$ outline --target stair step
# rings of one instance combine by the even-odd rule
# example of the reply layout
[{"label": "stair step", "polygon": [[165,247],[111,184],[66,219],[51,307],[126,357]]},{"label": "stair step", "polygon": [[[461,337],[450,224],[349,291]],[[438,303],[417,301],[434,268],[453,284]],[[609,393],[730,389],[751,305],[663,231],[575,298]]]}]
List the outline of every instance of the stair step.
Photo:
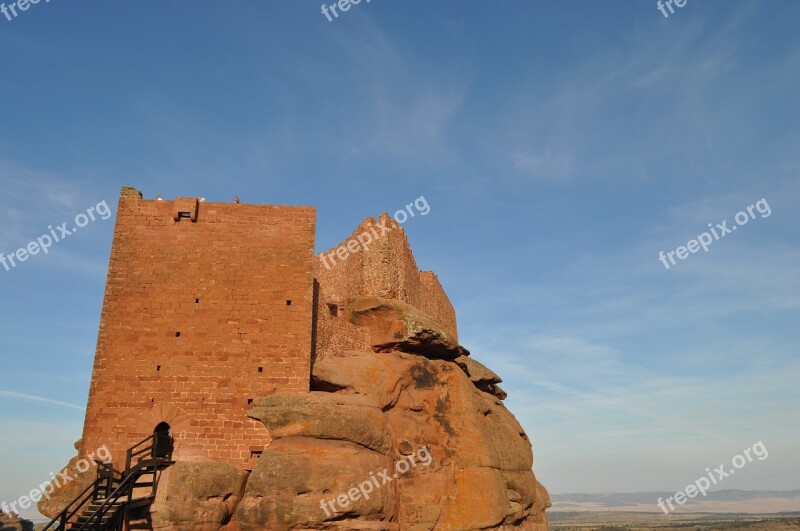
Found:
[{"label": "stair step", "polygon": [[[63,531],[76,531],[91,522],[91,528],[103,529],[112,523],[122,507],[135,508],[153,504],[158,473],[176,462],[170,460],[173,442],[172,437],[163,438],[165,434],[160,431],[129,448],[127,455],[125,472],[120,473],[113,470],[112,464],[104,463],[100,469],[93,490],[87,494],[88,488],[74,500],[53,520],[48,524],[48,528]],[[82,507],[85,509],[69,524],[52,528],[65,516]],[[151,490],[151,496],[132,498],[133,491],[139,492],[148,488]],[[113,501],[107,497],[124,485],[126,489]],[[142,446],[150,443],[149,447]]]},{"label": "stair step", "polygon": [[[88,515],[86,516],[80,516],[76,521],[82,524],[86,522],[91,520],[93,521],[97,521],[97,518],[92,518],[92,515]],[[109,519],[111,518],[111,514],[106,514],[101,518],[99,519],[104,521]]]}]

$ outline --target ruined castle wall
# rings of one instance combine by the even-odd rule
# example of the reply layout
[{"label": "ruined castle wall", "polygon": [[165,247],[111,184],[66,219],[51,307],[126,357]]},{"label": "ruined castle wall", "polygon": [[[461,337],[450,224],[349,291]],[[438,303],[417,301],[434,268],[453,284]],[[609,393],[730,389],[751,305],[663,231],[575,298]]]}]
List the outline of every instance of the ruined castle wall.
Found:
[{"label": "ruined castle wall", "polygon": [[[420,285],[417,290],[417,295],[412,297],[413,302],[411,304],[420,309],[429,315],[434,317],[441,322],[445,323],[446,330],[452,331],[453,337],[457,339],[457,323],[455,311],[453,306],[446,294],[436,274],[431,271],[421,271],[418,276]],[[430,297],[425,294],[442,294]]]},{"label": "ruined castle wall", "polygon": [[[341,318],[343,308],[332,303],[328,304],[320,298],[318,305],[318,312],[315,361],[333,357],[340,356],[349,351],[358,351],[362,352],[370,350],[370,334],[367,328],[355,325]],[[333,311],[339,314],[333,316]],[[336,308],[334,311],[332,306]]]},{"label": "ruined castle wall", "polygon": [[[352,297],[360,295],[399,299],[419,309],[438,321],[447,332],[457,338],[457,328],[455,310],[434,273],[419,271],[404,230],[385,213],[377,222],[372,218],[365,219],[354,232],[342,245],[364,233],[369,232],[380,224],[392,229],[384,234],[377,228],[378,239],[374,237],[368,249],[350,253],[344,261],[335,256],[324,262],[317,257],[315,261],[316,277],[320,285],[320,297],[325,302],[338,302],[343,305]],[[328,257],[339,246],[325,253]]]},{"label": "ruined castle wall", "polygon": [[[263,424],[247,419],[248,400],[278,391],[309,391],[312,325],[315,212],[314,208],[196,202],[193,198],[173,201],[146,201],[134,189],[124,189],[119,205],[81,450],[85,453],[107,444],[116,463],[124,462],[126,448],[149,435],[160,421],[170,422],[175,440],[175,458],[182,459],[197,457],[217,459],[246,467],[252,463],[251,453],[270,441]],[[189,217],[173,219],[179,210]]]}]

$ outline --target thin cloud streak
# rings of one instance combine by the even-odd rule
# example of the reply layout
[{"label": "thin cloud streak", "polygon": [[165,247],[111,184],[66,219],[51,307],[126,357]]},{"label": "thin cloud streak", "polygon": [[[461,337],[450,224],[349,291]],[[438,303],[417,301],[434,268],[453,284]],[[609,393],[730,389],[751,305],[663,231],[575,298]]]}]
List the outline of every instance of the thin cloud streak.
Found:
[{"label": "thin cloud streak", "polygon": [[49,399],[44,397],[33,395],[4,390],[0,390],[0,397],[2,397],[29,402],[41,403],[46,404],[59,406],[77,410],[80,411],[84,411],[84,408],[75,404],[56,400]]}]

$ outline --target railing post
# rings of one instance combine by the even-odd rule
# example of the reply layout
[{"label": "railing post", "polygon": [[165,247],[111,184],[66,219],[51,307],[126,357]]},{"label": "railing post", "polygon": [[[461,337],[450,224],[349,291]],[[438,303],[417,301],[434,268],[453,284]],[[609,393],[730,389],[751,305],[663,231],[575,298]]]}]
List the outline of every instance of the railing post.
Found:
[{"label": "railing post", "polygon": [[160,476],[161,474],[159,469],[161,462],[159,459],[159,461],[154,469],[153,474],[153,484],[151,488],[151,498],[155,498],[159,481],[160,481]]},{"label": "railing post", "polygon": [[[104,531],[103,517],[109,513],[113,516],[114,522],[109,521],[109,529],[123,530],[126,524],[127,514],[127,507],[133,500],[133,496],[139,477],[148,473],[152,475],[150,498],[155,497],[160,479],[161,467],[170,462],[174,448],[174,439],[167,434],[153,434],[127,450],[125,471],[120,474],[120,484],[116,488],[114,485],[116,473],[112,463],[100,462],[97,466],[97,476],[93,483],[87,487],[57,516],[43,528],[49,531],[66,531],[71,519],[79,515],[79,510],[91,501],[97,502],[103,492],[102,502],[98,508],[80,528],[81,530]],[[138,458],[138,462],[134,465],[134,458]],[[144,457],[149,453],[149,458]]]},{"label": "railing post", "polygon": [[96,501],[100,497],[100,493],[104,487],[106,475],[105,463],[101,462],[102,463],[98,463],[97,474],[97,488],[94,490],[92,498]]}]

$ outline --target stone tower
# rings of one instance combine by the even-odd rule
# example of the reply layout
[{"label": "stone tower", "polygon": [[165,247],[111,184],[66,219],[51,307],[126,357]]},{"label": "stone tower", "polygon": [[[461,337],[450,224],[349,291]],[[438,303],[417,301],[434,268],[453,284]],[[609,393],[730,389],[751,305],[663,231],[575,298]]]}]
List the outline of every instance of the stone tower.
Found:
[{"label": "stone tower", "polygon": [[175,439],[175,459],[210,458],[249,468],[269,438],[262,423],[248,419],[245,413],[254,398],[280,391],[308,392],[312,345],[313,271],[316,209],[309,207],[248,205],[200,202],[196,199],[179,198],[173,201],[145,200],[136,189],[124,188],[120,198],[80,454],[107,444],[115,463],[124,462],[126,449],[147,436],[162,422],[168,423]]}]

